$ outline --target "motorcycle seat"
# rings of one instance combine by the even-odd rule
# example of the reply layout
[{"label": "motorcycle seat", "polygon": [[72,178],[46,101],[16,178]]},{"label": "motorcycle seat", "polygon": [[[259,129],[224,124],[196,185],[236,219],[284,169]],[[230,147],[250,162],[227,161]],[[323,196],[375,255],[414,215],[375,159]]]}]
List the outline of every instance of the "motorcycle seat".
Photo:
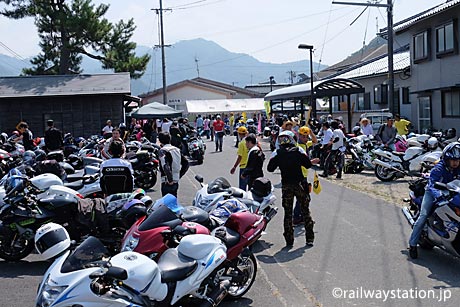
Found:
[{"label": "motorcycle seat", "polygon": [[197,261],[193,259],[178,253],[177,249],[167,249],[160,258],[158,262],[158,266],[161,272],[161,278],[163,283],[178,281],[183,280],[192,274],[196,270],[197,266]]},{"label": "motorcycle seat", "polygon": [[74,190],[80,190],[84,185],[83,180],[79,180],[77,181],[68,183],[64,183],[64,186],[70,188]]},{"label": "motorcycle seat", "polygon": [[215,232],[220,234],[216,235],[221,241],[222,240],[228,249],[236,245],[240,240],[240,234],[237,232],[227,227],[223,226],[220,227],[220,228],[225,231],[225,238],[222,233],[219,233],[219,229]]},{"label": "motorcycle seat", "polygon": [[80,180],[82,180],[84,175],[83,174],[82,172],[78,172],[78,173],[67,175],[66,180],[69,182],[74,182]]}]

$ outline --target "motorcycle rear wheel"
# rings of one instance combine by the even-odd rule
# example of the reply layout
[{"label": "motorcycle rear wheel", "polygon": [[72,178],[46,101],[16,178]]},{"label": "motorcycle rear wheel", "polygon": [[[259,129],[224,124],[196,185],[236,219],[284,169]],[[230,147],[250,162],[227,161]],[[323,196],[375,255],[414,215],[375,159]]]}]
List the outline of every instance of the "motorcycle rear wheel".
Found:
[{"label": "motorcycle rear wheel", "polygon": [[150,173],[146,173],[148,172],[143,171],[137,176],[135,177],[134,182],[136,186],[145,190],[147,190],[151,188],[156,184],[157,180],[157,172],[158,171],[154,170]]},{"label": "motorcycle rear wheel", "polygon": [[245,256],[239,255],[237,260],[237,266],[238,270],[235,272],[244,275],[243,282],[237,285],[232,284],[229,288],[227,298],[234,299],[240,298],[246,294],[252,286],[255,280],[257,272],[257,261],[252,251],[249,256]]},{"label": "motorcycle rear wheel", "polygon": [[11,233],[10,236],[0,238],[0,258],[1,258],[7,261],[18,261],[26,257],[33,251],[34,247],[34,243],[33,239],[28,239],[20,237],[15,239],[13,236],[18,233]]},{"label": "motorcycle rear wheel", "polygon": [[395,172],[390,170],[387,168],[381,165],[376,165],[375,172],[376,177],[380,180],[384,182],[388,182],[393,181],[396,176]]}]

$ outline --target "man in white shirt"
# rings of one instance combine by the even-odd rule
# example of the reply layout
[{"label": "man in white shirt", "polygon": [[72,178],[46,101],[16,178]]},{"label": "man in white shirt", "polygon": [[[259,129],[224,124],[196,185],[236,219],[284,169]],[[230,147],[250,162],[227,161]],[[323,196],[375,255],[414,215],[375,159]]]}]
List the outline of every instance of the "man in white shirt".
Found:
[{"label": "man in white shirt", "polygon": [[321,142],[320,157],[320,167],[324,169],[324,165],[330,146],[329,144],[331,139],[332,139],[333,133],[332,129],[330,127],[330,123],[326,121],[322,123],[322,128],[321,132],[319,133],[323,135],[323,137]]},{"label": "man in white shirt", "polygon": [[106,124],[107,125],[103,127],[102,131],[102,135],[105,136],[109,133],[112,133],[113,127],[111,121],[112,120],[107,120]]},{"label": "man in white shirt", "polygon": [[335,163],[337,163],[336,168],[337,166],[337,174],[336,179],[342,179],[342,173],[344,161],[344,153],[345,149],[344,142],[345,136],[342,131],[339,127],[339,123],[336,121],[332,121],[330,125],[333,130],[333,134],[328,144],[331,146],[331,150],[327,156],[325,162],[324,168],[324,172],[319,176],[326,177],[329,175],[329,170],[333,168]]}]

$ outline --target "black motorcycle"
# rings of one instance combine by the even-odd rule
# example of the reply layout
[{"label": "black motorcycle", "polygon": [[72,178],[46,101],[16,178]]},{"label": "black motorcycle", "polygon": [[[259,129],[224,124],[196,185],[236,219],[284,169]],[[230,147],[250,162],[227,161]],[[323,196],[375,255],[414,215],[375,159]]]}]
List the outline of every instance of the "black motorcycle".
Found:
[{"label": "black motorcycle", "polygon": [[135,152],[127,153],[127,158],[131,164],[133,168],[134,172],[134,182],[137,187],[141,188],[146,190],[152,188],[156,184],[157,180],[157,175],[159,167],[158,152],[158,148],[155,146],[149,145],[145,145],[139,150]]},{"label": "black motorcycle", "polygon": [[[93,220],[89,222],[83,221],[78,199],[55,197],[51,196],[47,198],[39,199],[35,196],[39,193],[26,177],[15,175],[7,178],[5,184],[5,193],[4,204],[0,209],[0,257],[8,261],[18,261],[28,256],[34,248],[34,239],[35,233],[40,226],[49,222],[53,222],[63,225],[68,231],[71,239],[78,241],[88,235],[93,235],[108,238],[107,247],[115,253],[119,248],[119,244],[126,230],[140,217],[146,214],[146,207],[137,203],[131,206],[121,206],[117,210],[105,211],[101,214],[90,214],[98,217],[97,221],[105,221],[105,230]],[[110,237],[106,235],[110,233]]]}]

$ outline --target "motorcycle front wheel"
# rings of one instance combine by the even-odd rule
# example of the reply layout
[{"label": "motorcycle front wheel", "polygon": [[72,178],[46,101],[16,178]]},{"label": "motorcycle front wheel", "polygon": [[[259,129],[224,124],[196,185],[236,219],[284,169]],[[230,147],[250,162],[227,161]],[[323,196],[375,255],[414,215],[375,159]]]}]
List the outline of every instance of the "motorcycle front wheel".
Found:
[{"label": "motorcycle front wheel", "polygon": [[376,177],[380,180],[384,182],[388,182],[394,180],[395,176],[396,176],[395,172],[381,165],[376,165],[375,172]]},{"label": "motorcycle front wheel", "polygon": [[34,243],[33,239],[28,239],[20,235],[16,232],[13,232],[9,235],[0,237],[0,258],[1,258],[7,261],[18,261],[26,257],[33,251],[34,247]]},{"label": "motorcycle front wheel", "polygon": [[237,261],[236,267],[232,268],[239,278],[241,278],[241,282],[235,283],[232,282],[232,284],[229,288],[227,298],[234,299],[240,298],[246,294],[252,286],[255,280],[257,271],[257,261],[252,251],[249,256],[245,256],[239,255],[235,261]]}]

